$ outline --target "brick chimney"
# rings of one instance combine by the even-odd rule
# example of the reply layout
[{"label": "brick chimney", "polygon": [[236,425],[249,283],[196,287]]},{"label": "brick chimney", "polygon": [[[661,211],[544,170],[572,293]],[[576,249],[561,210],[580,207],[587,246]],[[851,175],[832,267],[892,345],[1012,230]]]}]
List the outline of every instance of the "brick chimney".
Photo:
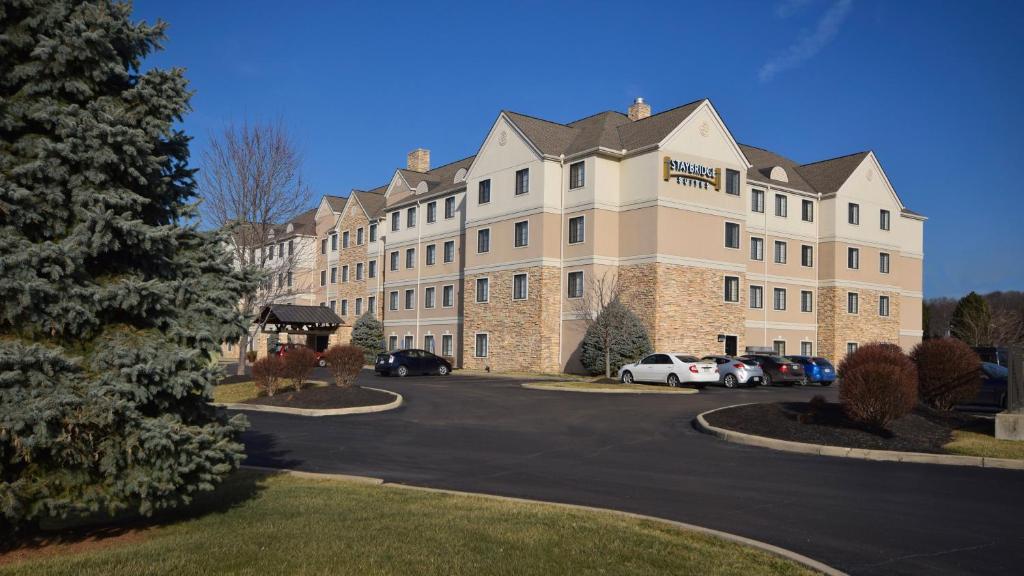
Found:
[{"label": "brick chimney", "polygon": [[407,169],[412,171],[424,173],[430,171],[430,151],[422,148],[418,148],[407,155]]},{"label": "brick chimney", "polygon": [[628,118],[632,121],[637,121],[649,117],[651,114],[651,108],[649,104],[645,103],[642,97],[637,97],[632,105],[628,108]]}]

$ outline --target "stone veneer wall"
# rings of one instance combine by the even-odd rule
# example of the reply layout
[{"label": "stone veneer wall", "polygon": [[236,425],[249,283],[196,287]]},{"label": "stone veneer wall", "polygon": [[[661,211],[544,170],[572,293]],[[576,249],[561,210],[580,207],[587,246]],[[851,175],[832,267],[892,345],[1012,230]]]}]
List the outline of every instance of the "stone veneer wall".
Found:
[{"label": "stone veneer wall", "polygon": [[[837,363],[845,357],[848,342],[857,342],[860,346],[872,342],[887,342],[899,345],[900,307],[900,299],[897,293],[860,289],[853,290],[840,287],[824,287],[818,289],[818,305],[819,339],[817,353]],[[859,293],[859,314],[847,314],[847,293],[853,291]],[[889,296],[890,305],[889,316],[885,317],[878,315],[878,298],[883,295]]]},{"label": "stone veneer wall", "polygon": [[[359,316],[355,314],[355,298],[363,298],[363,313],[367,312],[367,303],[369,291],[367,274],[369,258],[367,252],[369,222],[364,211],[353,203],[342,216],[339,226],[339,242],[338,283],[335,287],[338,303],[336,311],[342,319],[344,323],[331,338],[330,343],[347,344],[351,342],[351,328]],[[340,246],[342,233],[349,230],[350,247],[346,249]],[[363,280],[355,281],[356,266],[360,261],[363,265]],[[364,230],[364,245],[356,245],[357,231],[361,226]],[[348,300],[349,314],[345,316],[340,316],[342,299]],[[341,282],[342,269],[346,264],[349,268],[349,282]],[[377,279],[373,279],[374,287]],[[378,263],[378,275],[380,271]]]},{"label": "stone veneer wall", "polygon": [[[529,371],[560,372],[561,368],[558,363],[560,277],[558,267],[534,267],[529,269],[505,270],[481,274],[466,275],[464,282],[463,368],[481,369],[487,366],[496,371]],[[524,300],[512,300],[513,275],[524,272],[528,273],[528,298]],[[487,358],[475,358],[475,334],[486,331],[489,335],[489,349]],[[481,277],[489,277],[489,303],[476,303],[476,280]]]},{"label": "stone veneer wall", "polygon": [[[724,343],[718,341],[718,334],[736,335],[739,352],[745,347],[745,274],[712,269],[661,263],[649,263],[620,267],[619,272],[619,284],[623,290],[623,300],[647,326],[653,347],[658,350],[699,355],[724,352]],[[738,276],[740,280],[740,301],[736,303],[724,302],[724,279],[726,275]]]}]

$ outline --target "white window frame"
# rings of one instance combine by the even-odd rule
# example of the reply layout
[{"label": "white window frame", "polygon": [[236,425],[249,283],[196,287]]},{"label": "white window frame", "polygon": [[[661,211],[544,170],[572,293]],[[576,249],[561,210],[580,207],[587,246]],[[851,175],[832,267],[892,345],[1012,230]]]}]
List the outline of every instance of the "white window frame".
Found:
[{"label": "white window frame", "polygon": [[436,265],[436,243],[432,243],[425,246],[425,266],[432,266]]},{"label": "white window frame", "polygon": [[[800,312],[803,313],[813,313],[814,309],[814,298],[813,291],[809,290],[800,290],[801,297]],[[805,295],[809,295],[810,299],[810,304],[809,309],[805,309]]]},{"label": "white window frame", "polygon": [[[490,253],[491,235],[491,227],[485,227],[477,230],[475,245],[476,253],[479,254],[485,254]],[[480,251],[480,234],[485,231],[487,232],[487,251]]]},{"label": "white window frame", "polygon": [[765,190],[755,188],[751,188],[751,203],[750,208],[751,212],[761,214],[765,213]]},{"label": "white window frame", "polygon": [[[416,289],[408,288],[403,291],[402,305],[403,303],[403,310],[415,310],[417,305],[416,298]],[[412,295],[412,302],[410,307],[409,296]]]},{"label": "white window frame", "polygon": [[400,294],[398,290],[389,291],[388,299],[388,307],[389,311],[396,311],[400,310]]},{"label": "white window frame", "polygon": [[[566,271],[566,285],[567,289],[566,298],[572,300],[581,299],[585,294],[585,271],[581,270],[574,271]],[[572,286],[570,279],[573,274],[580,274],[580,294],[577,296],[570,295],[568,291]]]},{"label": "white window frame", "polygon": [[[474,279],[474,302],[478,304],[486,304],[490,302],[490,276],[482,276]],[[486,300],[480,300],[480,294],[479,283],[481,280],[485,281],[487,289]]]},{"label": "white window frame", "polygon": [[[742,246],[742,227],[738,222],[726,221],[724,224],[726,234],[725,235],[725,240],[724,244],[725,248],[733,250],[740,250]],[[736,234],[735,233],[736,245],[730,247],[729,243],[731,236],[729,232],[731,226],[735,226]]]},{"label": "white window frame", "polygon": [[[441,308],[450,308],[454,307],[455,298],[454,289],[454,284],[448,284],[442,286],[442,297]],[[452,297],[451,299],[451,303],[445,305],[445,299],[444,297],[446,289],[450,288]]]},{"label": "white window frame", "polygon": [[[813,245],[801,244],[801,266],[803,267],[814,268],[814,249]],[[806,250],[804,249],[809,249],[810,257],[810,263],[805,263],[806,261],[804,256]]]},{"label": "white window frame", "polygon": [[[773,243],[773,263],[776,264],[784,265],[788,263],[788,241],[776,240]],[[779,258],[780,253],[779,250],[779,246],[782,246],[781,261]]]},{"label": "white window frame", "polygon": [[424,309],[432,309],[436,308],[436,287],[432,286],[424,287]]},{"label": "white window frame", "polygon": [[[529,299],[529,274],[525,272],[513,273],[512,292],[512,300],[517,301],[524,301]],[[525,288],[523,297],[516,297],[516,278],[522,276],[525,280]]]},{"label": "white window frame", "polygon": [[[749,309],[757,309],[759,310],[764,308],[763,300],[764,296],[764,286],[762,285],[750,284],[748,292],[749,304]],[[760,291],[759,298],[755,299],[753,293],[756,288]],[[755,302],[759,304],[758,306],[754,306]]]},{"label": "white window frame", "polygon": [[[847,268],[851,270],[859,270],[859,261],[860,249],[855,247],[848,247],[847,254]],[[851,266],[851,262],[857,265],[855,266]]]},{"label": "white window frame", "polygon": [[416,247],[410,247],[405,249],[405,269],[409,270],[411,269],[415,269],[416,265]]},{"label": "white window frame", "polygon": [[441,337],[441,355],[444,357],[454,357],[454,343],[452,334],[442,334]]},{"label": "white window frame", "polygon": [[[444,241],[442,249],[443,253],[442,258],[443,263],[453,263],[455,258],[455,240],[448,240]],[[447,246],[450,244],[452,247],[452,255],[450,261],[447,257]]]},{"label": "white window frame", "polygon": [[[860,310],[859,301],[859,292],[847,291],[847,314],[852,315],[859,315],[859,308]],[[851,307],[850,305],[852,301],[850,297],[851,295],[856,297],[854,299],[856,303],[856,310],[852,312],[850,311]]]},{"label": "white window frame", "polygon": [[[813,342],[804,340],[800,342],[801,351],[801,355],[811,357],[809,356],[813,356]],[[807,345],[808,351],[804,351],[805,346]]]},{"label": "white window frame", "polygon": [[[761,262],[764,261],[764,238],[757,236],[750,236],[750,260]],[[755,245],[759,246],[756,253],[760,257],[755,257]]]},{"label": "white window frame", "polygon": [[[568,222],[568,232],[567,236],[569,245],[583,244],[586,239],[586,215],[570,216]],[[580,237],[576,242],[572,241],[572,235],[573,227],[572,222],[578,219],[582,220],[583,224]]]},{"label": "white window frame", "polygon": [[[731,304],[741,304],[741,298],[740,294],[741,288],[740,277],[732,275],[723,275],[723,302]],[[735,292],[735,299],[733,300],[728,299],[729,292],[728,287],[730,280],[735,280],[736,289]]]},{"label": "white window frame", "polygon": [[[529,220],[520,220],[513,223],[513,236],[514,234],[513,249],[519,249],[526,248],[529,246],[530,234],[530,224]],[[518,243],[518,227],[521,223],[526,225],[526,232],[525,243],[520,245]]]},{"label": "white window frame", "polygon": [[427,203],[426,212],[426,224],[433,224],[437,222],[437,200],[433,200]]},{"label": "white window frame", "polygon": [[[584,161],[580,161],[569,164],[569,190],[575,190],[584,188],[586,184],[586,169]],[[579,170],[579,177],[578,182],[574,186],[574,170],[578,168]]]},{"label": "white window frame", "polygon": [[[485,358],[489,357],[489,332],[474,332],[474,343],[473,352],[474,358]],[[478,343],[479,336],[484,336],[485,348],[483,355],[478,355],[479,348]]]},{"label": "white window frame", "polygon": [[[879,295],[878,304],[878,312],[880,317],[890,317],[891,311],[891,298],[887,295]],[[883,300],[885,304],[884,309],[884,313],[883,315]]]},{"label": "white window frame", "polygon": [[[788,299],[787,288],[773,287],[773,311],[783,311],[787,310],[788,304]],[[782,294],[782,307],[778,307],[779,301],[777,295]]]}]

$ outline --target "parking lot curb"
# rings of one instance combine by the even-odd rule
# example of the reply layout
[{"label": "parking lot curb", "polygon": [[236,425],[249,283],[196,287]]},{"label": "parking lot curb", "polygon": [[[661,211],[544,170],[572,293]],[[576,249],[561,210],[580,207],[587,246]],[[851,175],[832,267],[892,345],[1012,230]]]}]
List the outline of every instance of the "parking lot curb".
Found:
[{"label": "parking lot curb", "polygon": [[1017,470],[1024,470],[1024,460],[1004,459],[997,458],[866,449],[844,447],[806,443],[777,439],[739,432],[710,425],[704,416],[719,411],[749,405],[754,403],[743,403],[723,407],[701,413],[696,418],[696,425],[700,431],[717,437],[728,442],[766,448],[787,452],[863,460],[978,467]]},{"label": "parking lot curb", "polygon": [[569,510],[609,514],[625,518],[649,521],[665,525],[681,530],[685,530],[718,538],[726,541],[751,547],[796,563],[815,571],[831,576],[847,576],[843,572],[816,560],[784,548],[742,536],[700,526],[647,515],[606,508],[505,496],[420,486],[390,482],[374,477],[342,474],[305,472],[295,470],[243,465],[244,468],[269,473],[278,473],[313,479],[348,481],[408,490],[462,496],[476,497],[515,503],[551,506]]},{"label": "parking lot curb", "polygon": [[387,404],[331,409],[309,409],[242,403],[213,403],[213,405],[233,410],[237,410],[278,413],[311,417],[336,416],[373,413],[388,411],[400,407],[404,401],[402,395],[392,391],[364,386],[364,389],[387,393],[396,396],[394,400]]},{"label": "parking lot curb", "polygon": [[690,388],[668,388],[663,390],[655,389],[638,389],[634,390],[612,389],[605,390],[597,389],[576,388],[555,386],[556,383],[540,382],[535,382],[531,383],[524,383],[519,386],[529,389],[550,391],[605,394],[650,394],[673,395],[684,395],[697,394],[699,390]]}]

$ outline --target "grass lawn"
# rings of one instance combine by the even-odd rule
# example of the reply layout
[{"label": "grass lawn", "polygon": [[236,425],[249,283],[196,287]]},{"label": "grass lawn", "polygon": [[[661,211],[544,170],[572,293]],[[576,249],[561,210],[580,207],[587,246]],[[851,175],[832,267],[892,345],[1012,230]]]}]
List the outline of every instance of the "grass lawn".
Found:
[{"label": "grass lawn", "polygon": [[970,428],[953,431],[953,440],[942,448],[953,454],[973,456],[1024,460],[1024,442],[1009,440],[999,440],[994,437],[994,421],[985,420]]},{"label": "grass lawn", "polygon": [[619,384],[579,381],[540,381],[527,383],[529,387],[553,390],[565,390],[570,391],[574,390],[589,391],[645,393],[688,394],[694,394],[698,392],[696,389],[684,387],[675,388],[659,385],[631,384]]},{"label": "grass lawn", "polygon": [[0,574],[45,576],[49,575],[172,574],[177,576],[208,574],[351,574],[355,575],[628,574],[809,574],[814,573],[796,564],[761,551],[700,534],[683,531],[658,523],[596,512],[568,510],[548,505],[515,503],[480,497],[442,494],[351,482],[302,478],[242,471],[215,495],[203,499],[206,515],[169,522],[117,540],[88,547],[60,544],[28,553],[26,558],[13,563],[0,556]]},{"label": "grass lawn", "polygon": [[[219,384],[214,387],[213,394],[213,401],[220,403],[236,403],[255,398],[258,396],[258,391],[252,381],[247,381],[238,383],[224,384]],[[327,382],[317,381],[306,381],[304,385],[305,388],[325,386]],[[291,390],[291,386],[286,386],[279,389],[276,393],[279,394]]]}]

